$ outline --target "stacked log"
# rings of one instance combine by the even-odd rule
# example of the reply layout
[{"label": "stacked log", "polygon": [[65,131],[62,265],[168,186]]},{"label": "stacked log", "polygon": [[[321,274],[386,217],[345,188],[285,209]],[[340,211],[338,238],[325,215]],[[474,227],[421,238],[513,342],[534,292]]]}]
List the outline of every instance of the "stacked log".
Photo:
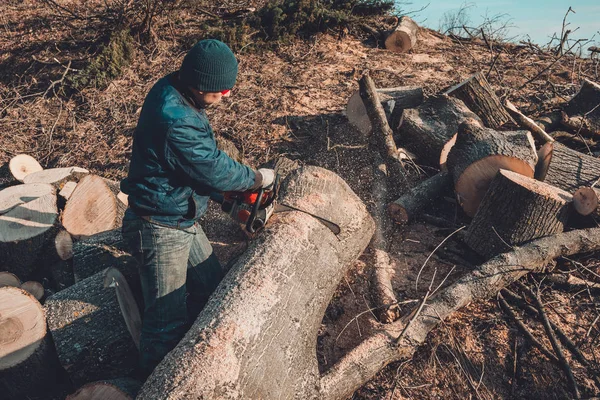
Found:
[{"label": "stacked log", "polygon": [[539,158],[539,162],[536,168],[536,178],[549,184],[560,188],[571,193],[583,186],[593,186],[600,178],[600,161],[598,158],[581,153],[557,142],[547,143],[538,151]]},{"label": "stacked log", "polygon": [[600,85],[585,78],[579,91],[568,103],[564,109],[563,117],[561,122],[567,128],[575,132],[587,135],[594,136],[600,135]]},{"label": "stacked log", "polygon": [[7,286],[13,287],[17,287],[17,288],[21,286],[21,282],[19,278],[14,274],[7,271],[0,271],[0,288]]},{"label": "stacked log", "polygon": [[593,216],[600,217],[600,189],[596,188],[588,187],[580,187],[573,195],[573,199],[574,207],[578,214],[585,216]]},{"label": "stacked log", "polygon": [[465,243],[479,254],[487,258],[491,258],[497,254],[511,250],[513,246],[519,245],[535,239],[563,232],[571,210],[572,196],[567,192],[531,178],[509,171],[501,169],[490,185],[467,231],[465,238]]},{"label": "stacked log", "polygon": [[45,307],[50,331],[57,350],[59,361],[74,384],[78,385],[97,380],[117,378],[132,373],[136,364],[137,356],[136,347],[139,342],[140,327],[141,325],[139,312],[124,276],[114,268],[107,269],[51,296],[46,300]]},{"label": "stacked log", "polygon": [[385,48],[388,50],[399,53],[403,53],[407,52],[415,46],[417,42],[418,26],[412,19],[406,16],[402,16],[396,28],[388,34],[385,40]]},{"label": "stacked log", "polygon": [[455,97],[463,101],[467,107],[480,117],[486,127],[497,129],[504,125],[507,122],[512,121],[511,117],[504,108],[485,77],[484,73],[478,72],[459,84],[447,90],[444,94]]},{"label": "stacked log", "polygon": [[436,167],[445,164],[447,155],[455,140],[455,136],[461,123],[470,118],[481,123],[480,119],[464,105],[463,101],[444,95],[429,97],[424,103],[417,107],[404,110],[403,119],[400,126],[396,131],[396,139],[405,148],[415,154],[422,163]]},{"label": "stacked log", "polygon": [[451,150],[448,156],[447,167],[453,178],[457,198],[460,205],[468,216],[473,217],[492,180],[500,169],[510,170],[529,177],[533,177],[537,158],[533,139],[530,133],[526,131],[498,132],[492,129],[481,127],[476,121],[468,120],[459,125],[456,143]]},{"label": "stacked log", "polygon": [[31,294],[21,289],[9,286],[0,288],[0,388],[2,398],[10,400],[35,399],[44,399],[49,397],[57,380],[59,369],[55,353],[46,326],[46,320],[42,306]]},{"label": "stacked log", "polygon": [[82,177],[90,173],[85,169],[77,167],[68,167],[66,168],[56,168],[37,171],[27,174],[23,179],[23,183],[42,183],[51,184],[60,190],[65,183],[71,181],[79,181],[81,177]]},{"label": "stacked log", "polygon": [[141,383],[135,380],[128,378],[121,378],[115,379],[89,383],[83,386],[75,393],[67,396],[66,400],[134,400],[141,386]]}]

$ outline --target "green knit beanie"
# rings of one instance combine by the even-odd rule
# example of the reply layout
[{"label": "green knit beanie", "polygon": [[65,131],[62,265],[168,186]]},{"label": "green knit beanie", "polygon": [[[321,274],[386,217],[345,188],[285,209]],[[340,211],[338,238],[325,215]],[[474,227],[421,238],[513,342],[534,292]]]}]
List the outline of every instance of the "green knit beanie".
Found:
[{"label": "green knit beanie", "polygon": [[231,49],[224,43],[220,41],[212,39],[198,41],[185,56],[179,72],[179,78],[181,83],[204,92],[218,92],[233,88],[236,81],[238,69],[238,63]]}]

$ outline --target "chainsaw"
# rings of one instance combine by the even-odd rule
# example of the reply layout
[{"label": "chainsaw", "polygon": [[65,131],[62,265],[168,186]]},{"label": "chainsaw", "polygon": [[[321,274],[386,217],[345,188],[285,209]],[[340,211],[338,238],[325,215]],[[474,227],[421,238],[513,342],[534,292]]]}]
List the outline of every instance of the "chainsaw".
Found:
[{"label": "chainsaw", "polygon": [[340,226],[326,219],[301,209],[285,204],[276,201],[279,190],[280,177],[277,173],[272,187],[268,189],[262,188],[255,191],[215,193],[211,193],[210,198],[215,201],[221,204],[221,209],[225,212],[231,215],[233,219],[241,223],[245,224],[245,228],[249,233],[254,233],[264,228],[270,217],[274,214],[284,212],[298,211],[309,215],[316,219],[324,225],[337,236],[341,231]]}]

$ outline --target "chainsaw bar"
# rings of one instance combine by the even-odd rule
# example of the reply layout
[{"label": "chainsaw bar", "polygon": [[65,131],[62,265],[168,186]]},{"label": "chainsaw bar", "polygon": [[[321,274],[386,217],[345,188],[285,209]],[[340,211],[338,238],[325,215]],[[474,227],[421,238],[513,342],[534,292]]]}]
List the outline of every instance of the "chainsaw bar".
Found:
[{"label": "chainsaw bar", "polygon": [[295,211],[301,212],[311,216],[316,219],[329,229],[333,233],[336,235],[340,234],[341,230],[339,226],[333,222],[311,213],[304,210],[293,207],[288,205],[275,202],[273,205],[274,208],[273,213],[277,213]]}]

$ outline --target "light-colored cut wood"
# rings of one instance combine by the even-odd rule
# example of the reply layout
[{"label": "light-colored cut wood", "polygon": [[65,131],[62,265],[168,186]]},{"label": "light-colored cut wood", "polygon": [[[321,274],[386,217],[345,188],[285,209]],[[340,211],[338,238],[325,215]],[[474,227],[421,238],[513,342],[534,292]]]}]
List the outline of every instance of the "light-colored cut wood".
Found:
[{"label": "light-colored cut wood", "polygon": [[9,187],[0,191],[0,215],[6,213],[15,207],[33,200],[42,196],[55,193],[55,191],[51,184],[37,183],[35,184],[23,184]]},{"label": "light-colored cut wood", "polygon": [[402,16],[400,22],[397,27],[389,34],[385,40],[385,48],[388,50],[399,53],[403,53],[407,52],[415,46],[417,42],[418,24],[410,18],[406,16]]},{"label": "light-colored cut wood", "polygon": [[66,400],[134,400],[137,393],[142,383],[129,378],[120,378],[111,380],[89,383],[83,386],[75,393],[67,396]]},{"label": "light-colored cut wood", "polygon": [[33,295],[38,301],[41,301],[44,296],[44,288],[42,284],[36,281],[26,281],[21,285],[21,289],[22,289]]},{"label": "light-colored cut wood", "polygon": [[66,230],[62,229],[57,233],[54,241],[55,245],[56,252],[60,259],[64,261],[65,260],[70,260],[73,256],[73,241],[71,236]]},{"label": "light-colored cut wood", "polygon": [[36,172],[44,170],[34,157],[24,154],[20,154],[13,157],[9,162],[9,169],[14,178],[18,181],[23,182],[25,177],[30,174]]},{"label": "light-colored cut wood", "polygon": [[8,286],[13,287],[17,287],[17,288],[21,286],[21,282],[19,278],[14,274],[7,271],[0,271],[0,288],[3,287]]},{"label": "light-colored cut wood", "polygon": [[62,188],[59,193],[59,197],[60,196],[66,201],[70,198],[77,185],[77,182],[73,181],[69,181],[71,182],[66,182]]},{"label": "light-colored cut wood", "polygon": [[575,210],[581,215],[586,216],[594,214],[596,215],[600,215],[599,208],[600,201],[599,203],[600,190],[589,187],[580,187],[573,195],[573,201]]},{"label": "light-colored cut wood", "polygon": [[46,183],[51,184],[60,189],[66,181],[78,181],[83,176],[87,175],[90,171],[79,167],[68,167],[66,168],[56,168],[48,169],[28,174],[23,180],[24,183]]}]

